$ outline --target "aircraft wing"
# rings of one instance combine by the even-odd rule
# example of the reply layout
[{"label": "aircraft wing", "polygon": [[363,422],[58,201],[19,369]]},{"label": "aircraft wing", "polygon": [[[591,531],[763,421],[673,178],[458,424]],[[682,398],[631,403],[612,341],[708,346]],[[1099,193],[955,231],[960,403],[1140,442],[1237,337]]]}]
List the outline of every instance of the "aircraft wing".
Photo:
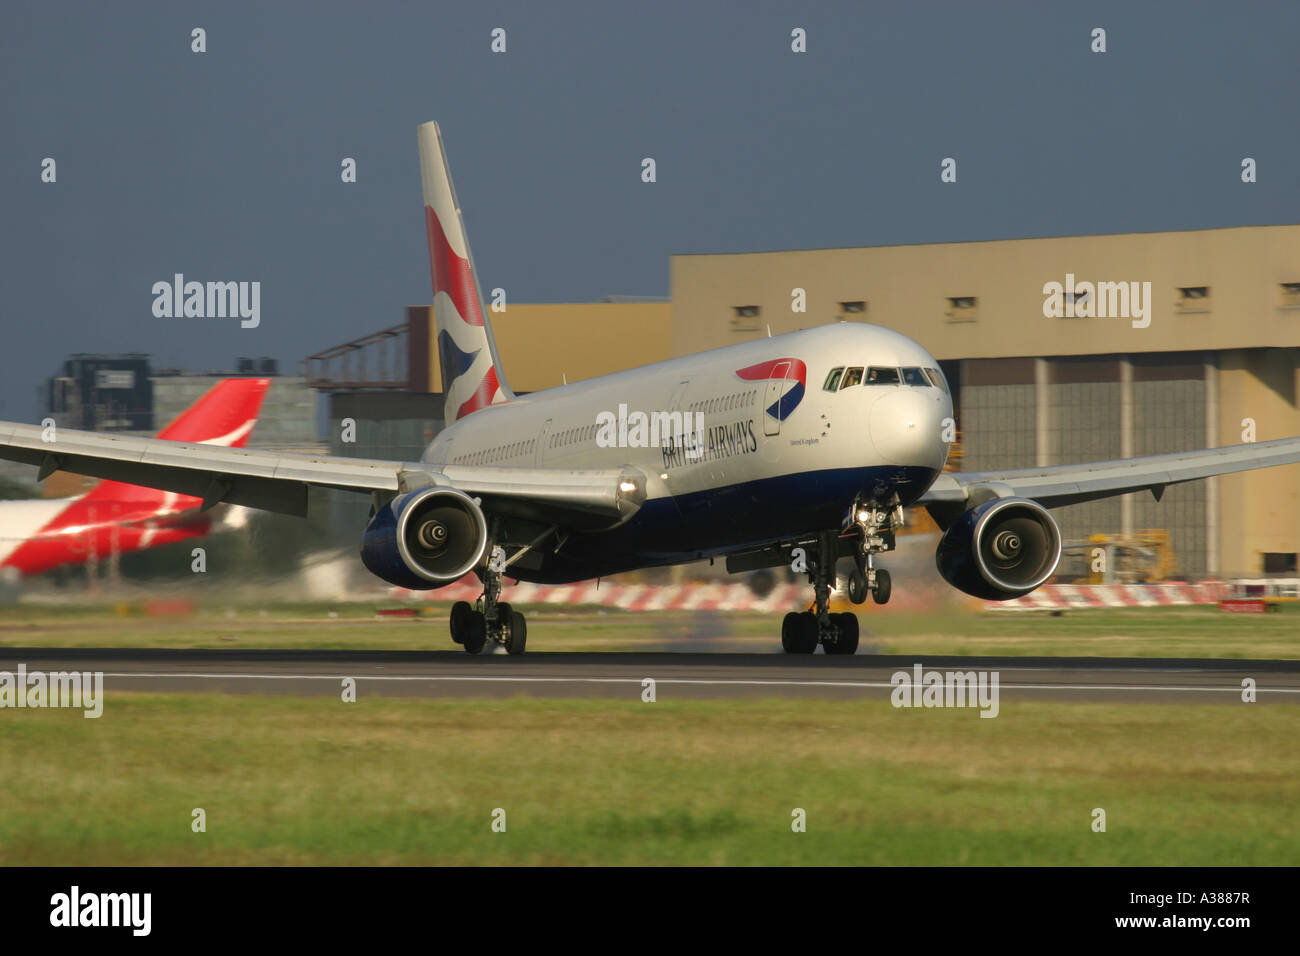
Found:
[{"label": "aircraft wing", "polygon": [[58,469],[202,498],[204,509],[223,502],[298,516],[307,514],[307,491],[312,486],[360,492],[400,493],[433,484],[450,486],[482,499],[487,509],[567,526],[608,526],[632,516],[644,501],[645,479],[635,468],[579,470],[433,464],[282,453],[58,428],[55,442],[44,442],[42,427],[0,421],[0,458],[40,466],[40,480]]},{"label": "aircraft wing", "polygon": [[963,510],[992,498],[1013,496],[1030,498],[1050,508],[1149,489],[1158,500],[1168,485],[1225,474],[1300,462],[1300,437],[1201,450],[1088,463],[1012,470],[941,474],[918,503],[927,506],[938,520],[955,509]]}]

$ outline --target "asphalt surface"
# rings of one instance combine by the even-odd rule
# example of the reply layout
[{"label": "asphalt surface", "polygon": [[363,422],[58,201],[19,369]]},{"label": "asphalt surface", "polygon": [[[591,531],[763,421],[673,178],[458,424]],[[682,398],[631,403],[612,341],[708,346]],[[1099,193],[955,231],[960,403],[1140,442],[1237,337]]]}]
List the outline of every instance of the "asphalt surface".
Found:
[{"label": "asphalt surface", "polygon": [[21,662],[31,671],[101,671],[106,690],[338,696],[344,678],[356,679],[358,696],[606,698],[641,700],[644,680],[654,679],[656,700],[779,696],[848,699],[888,699],[894,687],[890,680],[898,671],[970,671],[996,673],[1002,699],[1240,704],[1244,678],[1254,679],[1258,702],[1300,704],[1300,661],[1115,658],[923,657],[861,654],[846,658],[760,654],[529,653],[517,658],[500,653],[471,656],[461,651],[319,651],[184,649],[0,648],[0,671],[15,672]]}]

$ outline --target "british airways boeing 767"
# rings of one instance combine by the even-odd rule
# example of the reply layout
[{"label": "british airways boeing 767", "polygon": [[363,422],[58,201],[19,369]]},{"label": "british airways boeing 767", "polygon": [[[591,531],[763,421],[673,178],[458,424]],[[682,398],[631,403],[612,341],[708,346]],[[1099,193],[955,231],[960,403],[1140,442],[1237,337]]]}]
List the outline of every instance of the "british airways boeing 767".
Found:
[{"label": "british airways boeing 767", "polygon": [[434,589],[475,573],[485,589],[475,607],[461,601],[451,610],[451,637],[474,654],[492,640],[516,655],[526,647],[525,618],[500,599],[503,578],[558,583],[720,556],[732,572],[790,563],[794,548],[805,549],[813,609],[785,616],[781,642],[788,653],[855,653],[859,637],[856,616],[828,611],[837,559],[853,557],[850,598],[888,601],[891,580],[873,558],[892,549],[905,506],[924,504],[944,531],[935,559],[943,578],[966,593],[997,601],[1029,593],[1054,574],[1062,540],[1050,508],[1222,474],[1300,461],[1300,438],[1090,464],[976,473],[943,473],[953,403],[938,363],[922,346],[900,334],[867,324],[839,323],[753,341],[521,396],[511,392],[488,324],[437,124],[427,123],[418,133],[447,426],[416,462],[304,456],[62,430],[48,443],[37,426],[0,422],[0,457],[191,495],[210,507],[220,501],[303,516],[310,485],[371,494],[374,508],[361,540],[361,560],[378,578],[406,588]]}]

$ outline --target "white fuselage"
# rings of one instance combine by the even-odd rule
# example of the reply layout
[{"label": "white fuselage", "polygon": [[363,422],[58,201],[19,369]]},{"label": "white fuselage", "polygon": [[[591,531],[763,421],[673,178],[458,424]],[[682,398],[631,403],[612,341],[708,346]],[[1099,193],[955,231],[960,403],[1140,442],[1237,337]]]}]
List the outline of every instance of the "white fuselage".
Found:
[{"label": "white fuselage", "polygon": [[[680,520],[681,548],[665,548],[662,540],[643,550],[634,530],[606,539],[610,547],[653,552],[662,564],[674,560],[663,552],[678,551],[677,560],[724,551],[738,545],[837,526],[857,498],[882,504],[909,503],[922,494],[944,466],[951,437],[952,402],[948,391],[911,370],[938,369],[938,362],[917,343],[900,334],[864,323],[839,323],[740,344],[538,392],[482,409],[443,429],[422,457],[428,463],[585,469],[633,466],[646,476],[646,516]],[[636,411],[648,415],[677,412],[703,416],[702,447],[685,449],[671,440],[641,443],[631,429],[624,429],[615,447],[605,447],[612,432],[598,426],[612,417],[626,422]],[[898,376],[899,382],[824,389],[828,373],[838,368],[880,371],[881,377]],[[773,361],[780,362],[765,378],[741,378],[742,374]],[[799,362],[807,369],[802,389],[794,379]],[[636,561],[614,561],[615,566],[635,566]],[[914,384],[901,382],[903,370]]]},{"label": "white fuselage", "polygon": [[21,499],[0,502],[0,566],[4,565],[12,554],[58,517],[69,505],[69,499]]}]

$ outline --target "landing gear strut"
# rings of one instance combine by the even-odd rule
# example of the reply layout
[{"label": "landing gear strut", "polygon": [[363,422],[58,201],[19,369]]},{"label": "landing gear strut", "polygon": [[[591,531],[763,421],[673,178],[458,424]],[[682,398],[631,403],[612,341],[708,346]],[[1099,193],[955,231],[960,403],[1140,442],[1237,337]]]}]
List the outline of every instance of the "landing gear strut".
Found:
[{"label": "landing gear strut", "polygon": [[857,617],[850,612],[831,614],[829,607],[831,590],[834,580],[835,560],[838,554],[838,533],[825,532],[819,535],[815,554],[810,554],[808,575],[814,589],[814,608],[805,612],[786,614],[782,629],[782,646],[787,653],[808,654],[814,653],[818,644],[822,645],[826,654],[854,654],[858,646],[859,632]]},{"label": "landing gear strut", "polygon": [[867,505],[855,505],[853,512],[853,526],[858,533],[855,545],[855,568],[849,577],[848,588],[850,600],[857,604],[864,603],[869,593],[876,604],[884,605],[891,596],[892,584],[888,570],[874,568],[874,555],[893,550],[895,542],[893,528],[895,521],[901,524],[901,508],[895,507],[892,512]]},{"label": "landing gear strut", "polygon": [[488,563],[477,571],[484,585],[484,592],[474,606],[463,600],[453,605],[449,621],[452,640],[462,645],[469,654],[480,654],[489,640],[505,648],[509,655],[523,654],[526,646],[526,622],[523,614],[514,610],[509,603],[499,602],[503,565],[490,546],[487,552],[490,556]]},{"label": "landing gear strut", "polygon": [[[819,533],[816,546],[808,549],[808,578],[814,589],[814,604],[809,611],[786,614],[782,627],[782,647],[789,654],[812,654],[820,643],[827,654],[854,654],[859,644],[859,621],[852,612],[830,613],[829,603],[839,549],[840,535],[835,532]],[[854,604],[864,603],[869,595],[876,604],[887,604],[892,591],[889,571],[874,567],[874,556],[894,549],[894,525],[902,523],[902,510],[895,501],[893,508],[882,508],[872,503],[855,502],[848,527],[857,533],[854,544],[855,567],[848,580],[848,596]]]}]

